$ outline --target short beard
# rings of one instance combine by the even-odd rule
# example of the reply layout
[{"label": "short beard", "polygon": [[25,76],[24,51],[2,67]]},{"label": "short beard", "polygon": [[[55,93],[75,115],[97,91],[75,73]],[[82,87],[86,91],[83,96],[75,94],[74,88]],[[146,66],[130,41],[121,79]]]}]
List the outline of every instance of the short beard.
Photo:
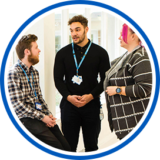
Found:
[{"label": "short beard", "polygon": [[33,56],[31,52],[31,55],[28,56],[28,60],[31,64],[32,62],[32,65],[34,65],[38,63],[39,61],[39,59],[38,58]]},{"label": "short beard", "polygon": [[75,44],[79,44],[83,42],[85,38],[85,30],[82,36],[82,39],[78,40],[80,41],[75,43]]}]

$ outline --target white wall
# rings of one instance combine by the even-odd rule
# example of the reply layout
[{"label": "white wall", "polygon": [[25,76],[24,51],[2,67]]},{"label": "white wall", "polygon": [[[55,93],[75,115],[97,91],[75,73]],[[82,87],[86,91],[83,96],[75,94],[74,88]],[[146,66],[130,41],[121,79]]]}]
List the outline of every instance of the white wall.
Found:
[{"label": "white wall", "polygon": [[45,82],[44,80],[45,92],[45,100],[48,105],[49,108],[52,113],[52,114],[56,116],[55,105],[56,98],[55,87],[53,79],[53,68],[55,56],[55,28],[54,30],[55,24],[55,14],[53,13],[44,18],[44,62],[44,74]]},{"label": "white wall", "polygon": [[45,63],[44,62],[44,19],[42,19],[40,20],[33,25],[27,30],[25,34],[36,34],[34,35],[38,36],[38,40],[37,43],[40,50],[41,50],[40,55],[40,62],[34,66],[37,70],[38,69],[40,76],[40,84],[43,96],[44,94],[45,87],[44,82],[45,84],[44,68]]},{"label": "white wall", "polygon": [[55,32],[54,28],[55,26],[54,17],[54,13],[53,13],[43,18],[30,27],[25,34],[35,34],[38,38],[38,39],[37,43],[40,50],[41,50],[40,55],[40,59],[39,63],[34,66],[39,72],[40,78],[40,86],[42,91],[43,97],[48,105],[49,108],[53,115],[56,115],[55,110],[55,87],[53,79],[53,69],[55,54]]}]

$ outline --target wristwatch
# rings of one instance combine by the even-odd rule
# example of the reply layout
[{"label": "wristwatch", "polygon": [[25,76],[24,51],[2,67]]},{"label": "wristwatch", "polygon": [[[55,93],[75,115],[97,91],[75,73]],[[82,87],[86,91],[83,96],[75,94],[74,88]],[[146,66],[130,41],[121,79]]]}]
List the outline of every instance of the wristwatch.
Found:
[{"label": "wristwatch", "polygon": [[121,87],[117,87],[116,89],[116,93],[121,95],[122,90]]}]

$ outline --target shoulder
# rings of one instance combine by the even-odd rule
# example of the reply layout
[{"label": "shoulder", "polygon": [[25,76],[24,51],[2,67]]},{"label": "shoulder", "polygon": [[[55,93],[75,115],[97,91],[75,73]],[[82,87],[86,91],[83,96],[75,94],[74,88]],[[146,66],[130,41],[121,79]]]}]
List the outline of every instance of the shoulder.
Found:
[{"label": "shoulder", "polygon": [[122,58],[123,55],[117,58],[112,61],[111,62],[111,66],[112,66],[121,58]]},{"label": "shoulder", "polygon": [[21,70],[18,64],[19,63],[17,63],[13,65],[9,70],[8,74],[9,76],[14,75],[18,75]]},{"label": "shoulder", "polygon": [[65,56],[66,54],[66,52],[72,51],[72,47],[71,44],[69,44],[59,50],[56,55],[57,56]]},{"label": "shoulder", "polygon": [[145,59],[145,60],[149,60],[149,59],[146,49],[143,47],[141,47],[135,51],[132,55],[130,60],[130,64],[131,62],[132,64]]},{"label": "shoulder", "polygon": [[95,53],[94,54],[100,58],[107,60],[108,59],[109,61],[109,56],[107,51],[105,49],[98,45],[94,43],[92,43],[91,50],[91,52]]},{"label": "shoulder", "polygon": [[107,54],[106,53],[108,54],[106,50],[102,47],[94,43],[92,43],[92,49],[93,49],[99,52],[100,53],[105,54],[103,53]]},{"label": "shoulder", "polygon": [[33,73],[37,75],[39,75],[39,71],[34,67],[32,66]]},{"label": "shoulder", "polygon": [[135,51],[132,55],[131,60],[134,61],[138,60],[139,59],[149,59],[148,55],[145,48],[141,47]]}]

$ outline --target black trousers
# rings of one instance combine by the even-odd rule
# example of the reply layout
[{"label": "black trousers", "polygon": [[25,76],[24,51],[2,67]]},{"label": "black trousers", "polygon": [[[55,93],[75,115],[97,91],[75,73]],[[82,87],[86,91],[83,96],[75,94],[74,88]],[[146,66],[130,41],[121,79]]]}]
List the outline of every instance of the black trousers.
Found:
[{"label": "black trousers", "polygon": [[85,150],[86,152],[98,150],[98,138],[101,128],[101,122],[99,117],[100,109],[100,102],[99,98],[93,100],[83,107],[79,108],[76,107],[66,100],[64,99],[62,99],[60,106],[61,110],[61,114],[62,130],[63,133],[71,148],[72,153],[73,152],[76,152],[79,136],[80,127],[82,127],[83,138],[84,142]]},{"label": "black trousers", "polygon": [[62,150],[69,151],[71,150],[69,145],[65,138],[64,137],[59,129],[58,125],[53,126],[55,127],[50,128],[46,126],[46,124],[41,121],[40,121],[36,119],[27,118],[24,118],[20,119],[21,121],[28,130],[36,137],[43,142],[51,146]]}]

